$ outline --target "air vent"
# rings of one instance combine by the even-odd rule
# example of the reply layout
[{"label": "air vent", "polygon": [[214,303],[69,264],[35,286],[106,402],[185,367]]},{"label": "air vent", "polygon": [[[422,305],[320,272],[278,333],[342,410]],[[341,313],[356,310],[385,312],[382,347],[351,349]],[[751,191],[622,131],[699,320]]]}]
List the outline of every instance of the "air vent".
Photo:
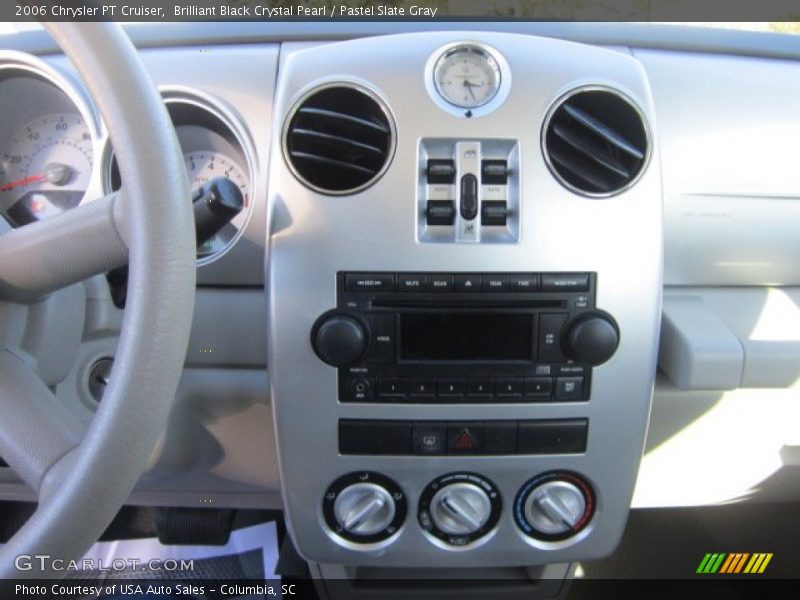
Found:
[{"label": "air vent", "polygon": [[648,136],[645,123],[638,109],[627,99],[618,93],[608,90],[590,89],[570,94],[556,106],[545,126],[543,149],[550,169],[564,186],[581,194],[596,197],[607,197],[625,190],[635,182],[645,166],[648,155]]},{"label": "air vent", "polygon": [[318,89],[302,100],[293,113],[285,132],[285,150],[287,158],[295,173],[307,186],[322,193],[342,195],[359,191],[374,183],[387,168],[394,144],[393,129],[386,110],[371,94],[357,87],[338,85]]}]

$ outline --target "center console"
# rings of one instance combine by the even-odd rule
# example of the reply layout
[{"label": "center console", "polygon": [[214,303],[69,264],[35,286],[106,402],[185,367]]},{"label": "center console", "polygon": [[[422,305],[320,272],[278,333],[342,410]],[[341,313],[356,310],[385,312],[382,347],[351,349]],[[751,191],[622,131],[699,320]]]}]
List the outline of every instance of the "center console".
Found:
[{"label": "center console", "polygon": [[614,550],[625,525],[644,440],[655,372],[661,293],[661,190],[648,83],[639,64],[626,53],[525,36],[470,33],[424,33],[372,38],[314,46],[288,45],[283,49],[275,112],[280,138],[273,145],[270,178],[270,245],[267,266],[269,317],[269,368],[285,508],[292,537],[301,555],[314,563],[364,568],[515,567],[561,563],[603,556]]}]

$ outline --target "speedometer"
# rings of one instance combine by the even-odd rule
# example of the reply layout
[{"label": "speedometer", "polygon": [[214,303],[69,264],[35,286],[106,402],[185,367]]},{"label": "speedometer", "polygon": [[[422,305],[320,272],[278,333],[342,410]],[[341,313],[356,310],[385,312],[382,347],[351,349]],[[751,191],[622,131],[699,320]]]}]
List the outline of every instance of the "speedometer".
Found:
[{"label": "speedometer", "polygon": [[68,113],[55,113],[32,120],[21,127],[6,140],[0,151],[0,207],[16,224],[20,225],[65,211],[78,205],[83,197],[88,186],[92,168],[92,139],[86,124],[79,115]]},{"label": "speedometer", "polygon": [[242,193],[245,208],[228,224],[213,237],[197,248],[198,257],[208,256],[224,249],[243,227],[247,218],[250,200],[249,195],[249,179],[242,168],[234,160],[219,152],[209,151],[196,151],[183,154],[189,179],[191,189],[197,189],[215,177],[226,177],[239,187]]}]

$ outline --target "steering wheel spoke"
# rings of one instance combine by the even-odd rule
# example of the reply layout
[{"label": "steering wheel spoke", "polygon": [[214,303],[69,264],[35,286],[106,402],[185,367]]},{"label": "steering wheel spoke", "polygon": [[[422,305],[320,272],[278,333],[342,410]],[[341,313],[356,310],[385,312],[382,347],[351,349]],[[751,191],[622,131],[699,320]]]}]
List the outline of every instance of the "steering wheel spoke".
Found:
[{"label": "steering wheel spoke", "polygon": [[105,272],[125,264],[128,259],[128,248],[125,240],[122,213],[123,199],[120,193],[114,193],[53,217],[8,231],[0,236],[0,295],[4,299],[23,301],[34,299],[97,274]]},{"label": "steering wheel spoke", "polygon": [[26,363],[7,349],[0,353],[0,445],[0,454],[16,474],[37,492],[44,478],[53,466],[81,442],[85,429],[83,423],[66,409]]}]

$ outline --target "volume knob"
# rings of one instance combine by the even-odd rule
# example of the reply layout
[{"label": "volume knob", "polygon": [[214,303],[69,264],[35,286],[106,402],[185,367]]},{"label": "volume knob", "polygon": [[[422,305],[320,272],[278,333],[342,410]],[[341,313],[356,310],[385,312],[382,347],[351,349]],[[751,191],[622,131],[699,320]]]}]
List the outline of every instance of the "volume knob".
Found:
[{"label": "volume knob", "polygon": [[341,313],[328,313],[318,319],[312,330],[312,345],[315,352],[322,361],[334,367],[346,366],[355,362],[362,356],[367,347],[369,337],[364,325],[354,317]]},{"label": "volume knob", "polygon": [[579,317],[570,324],[563,339],[565,354],[578,362],[596,366],[604,363],[611,358],[616,351],[619,344],[619,332],[616,324],[611,317],[603,314],[592,314]]}]

